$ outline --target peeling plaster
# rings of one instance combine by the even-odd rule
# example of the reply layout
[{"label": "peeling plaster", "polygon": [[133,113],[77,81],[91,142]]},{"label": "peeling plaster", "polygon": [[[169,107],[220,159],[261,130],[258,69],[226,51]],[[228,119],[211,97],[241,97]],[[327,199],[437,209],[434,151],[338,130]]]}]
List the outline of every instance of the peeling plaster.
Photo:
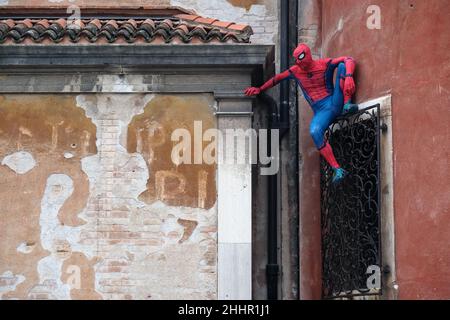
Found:
[{"label": "peeling plaster", "polygon": [[182,219],[177,219],[177,223],[183,226],[184,229],[182,238],[179,241],[179,243],[185,242],[185,241],[189,240],[191,236],[195,230],[198,224],[198,222],[197,221]]},{"label": "peeling plaster", "polygon": [[[17,289],[17,295],[10,295],[16,288],[0,291],[0,295],[10,291],[6,297],[20,297],[34,299],[81,299],[88,298],[121,299],[188,298],[203,299],[215,299],[217,288],[216,256],[217,250],[217,204],[207,209],[171,205],[158,201],[148,204],[138,199],[147,188],[148,179],[152,169],[146,161],[143,154],[127,150],[127,139],[128,129],[133,118],[144,113],[144,109],[153,101],[154,94],[102,94],[74,95],[79,113],[92,119],[83,123],[83,127],[92,126],[85,140],[90,142],[90,148],[84,146],[84,141],[72,138],[87,132],[68,122],[64,114],[54,119],[56,124],[64,120],[64,124],[54,129],[50,126],[41,139],[38,135],[41,131],[31,131],[23,127],[18,136],[28,146],[39,148],[39,152],[32,150],[41,166],[29,174],[39,176],[43,189],[37,193],[40,201],[40,209],[35,210],[36,219],[32,226],[36,231],[36,238],[22,236],[15,240],[11,249],[21,260],[38,256],[32,265],[35,274],[6,266],[2,271],[9,270],[26,276],[14,280],[15,285],[27,281]],[[71,287],[69,270],[80,266],[83,287],[79,289]],[[52,100],[36,98],[33,102],[47,106],[58,105]],[[14,105],[25,112],[32,106],[24,103],[19,98]],[[81,221],[69,224],[62,216],[69,215]],[[59,169],[56,173],[43,159],[50,159]],[[26,179],[4,169],[12,179]],[[12,137],[10,150],[14,148],[17,138]],[[189,177],[187,183],[197,183]],[[75,156],[67,162],[68,154]],[[46,148],[54,148],[51,155]],[[89,193],[87,193],[87,178],[89,182]],[[15,220],[8,218],[11,226]],[[165,107],[164,100],[157,100]],[[162,156],[159,150],[154,156]],[[72,205],[76,199],[78,206]],[[53,113],[58,114],[56,106]],[[78,182],[84,179],[84,185]]]},{"label": "peeling plaster", "polygon": [[68,198],[73,194],[73,180],[68,176],[64,174],[53,174],[47,179],[47,183],[44,195],[42,199],[41,206],[40,224],[41,228],[41,244],[43,248],[49,251],[53,251],[53,248],[56,241],[68,241],[72,246],[76,246],[79,239],[79,228],[73,227],[63,226],[58,218],[59,211]]},{"label": "peeling plaster", "polygon": [[24,254],[27,254],[31,253],[34,249],[36,245],[35,243],[27,243],[23,242],[17,247],[17,251]]},{"label": "peeling plaster", "polygon": [[227,2],[228,2],[234,6],[239,7],[245,8],[248,12],[252,6],[257,4],[261,4],[262,0],[227,0]]},{"label": "peeling plaster", "polygon": [[[16,289],[3,295],[3,299],[26,299],[69,298],[65,292],[58,293],[58,286],[63,285],[57,278],[64,270],[56,270],[52,273],[46,274],[45,261],[54,258],[56,267],[72,253],[72,247],[83,251],[87,254],[93,251],[90,247],[79,243],[79,239],[68,242],[65,235],[60,236],[61,232],[78,233],[82,228],[78,229],[67,227],[85,225],[85,221],[77,216],[85,207],[89,189],[87,177],[81,170],[81,158],[96,152],[95,139],[89,139],[90,135],[95,136],[95,126],[85,117],[84,112],[75,105],[74,95],[22,94],[8,94],[0,96],[2,117],[0,123],[1,136],[0,153],[2,157],[20,150],[27,150],[39,165],[25,175],[17,174],[7,166],[0,166],[0,174],[6,187],[0,190],[0,202],[6,205],[3,211],[0,236],[2,245],[0,252],[0,273],[10,270],[15,274],[22,274],[26,279]],[[63,194],[62,186],[55,186],[51,178],[55,172],[64,173],[67,178],[59,184],[71,186],[69,194]],[[71,162],[63,158],[64,151],[72,149],[76,156]],[[41,234],[42,222],[51,230],[46,235]],[[58,202],[52,196],[60,191],[63,198]],[[44,249],[41,240],[44,236],[50,240]]]},{"label": "peeling plaster", "polygon": [[7,156],[3,159],[1,164],[4,165],[8,166],[10,169],[19,174],[24,174],[31,170],[36,166],[36,162],[33,157],[29,152],[21,151],[20,151]]},{"label": "peeling plaster", "polygon": [[[217,127],[217,121],[213,113],[214,100],[210,94],[186,94],[184,95],[157,95],[145,108],[144,113],[134,117],[128,127],[127,148],[129,153],[137,152],[143,155],[151,170],[149,179],[147,183],[147,191],[140,195],[139,199],[149,204],[157,200],[161,200],[168,205],[175,206],[182,206],[199,207],[207,209],[213,206],[216,201],[217,193],[215,178],[217,165],[204,163],[194,165],[191,152],[191,164],[180,164],[173,161],[172,154],[174,143],[171,138],[171,134],[180,128],[186,129],[195,141],[200,132]],[[202,147],[206,148],[209,142],[203,140]],[[201,123],[200,127],[193,124]]]},{"label": "peeling plaster", "polygon": [[165,219],[164,219],[162,224],[161,225],[161,230],[164,235],[169,238],[169,242],[174,244],[180,241],[183,231],[183,227],[179,224],[177,222],[177,218],[173,215],[167,215],[169,216]]},{"label": "peeling plaster", "polygon": [[[118,199],[127,199],[119,201],[126,205],[135,205],[140,208],[145,205],[136,199],[140,194],[146,190],[146,184],[148,177],[148,170],[145,161],[139,153],[129,154],[123,146],[122,141],[126,141],[127,127],[133,115],[142,113],[144,107],[153,97],[153,95],[133,95],[134,99],[129,95],[108,95],[96,95],[96,98],[92,100],[92,96],[88,95],[81,95],[77,97],[77,104],[86,111],[86,115],[91,118],[93,122],[97,127],[97,147],[100,152],[96,155],[88,157],[82,158],[82,168],[89,178],[91,189],[91,196],[99,196],[107,192],[112,193],[104,200],[114,202]],[[133,184],[114,184],[110,174],[113,170],[114,166],[119,168],[124,171],[134,172]],[[110,141],[106,145],[102,143],[106,137]],[[113,118],[115,120],[101,120]],[[128,108],[124,108],[125,104]]]},{"label": "peeling plaster", "polygon": [[[128,75],[98,75],[97,78],[98,87],[99,91],[106,93],[129,93],[143,91],[147,91],[147,85],[144,80],[144,76],[140,75],[126,76]],[[158,76],[153,76],[151,85],[153,88],[154,82],[157,82]],[[132,81],[132,83],[129,82]]]},{"label": "peeling plaster", "polygon": [[16,275],[12,273],[14,272],[8,271],[7,271],[0,275],[0,299],[2,298],[4,294],[9,293],[7,292],[15,291],[17,286],[21,283],[25,281],[25,277],[22,275]]},{"label": "peeling plaster", "polygon": [[38,262],[39,283],[42,285],[46,283],[50,283],[51,295],[53,299],[70,299],[70,286],[61,282],[62,268],[63,261],[66,257],[65,252],[69,255],[71,250],[82,251],[87,251],[79,244],[80,236],[80,227],[71,227],[62,225],[58,218],[58,215],[61,208],[73,192],[73,180],[68,176],[64,174],[53,174],[49,176],[41,204],[40,224],[41,228],[41,244],[43,248],[51,252],[50,256],[45,257]]},{"label": "peeling plaster", "polygon": [[[97,127],[97,142],[98,154],[82,158],[82,168],[89,178],[90,184],[90,198],[88,202],[88,208],[94,205],[100,207],[95,213],[87,209],[85,216],[101,215],[106,216],[115,211],[125,212],[129,218],[111,219],[111,223],[119,223],[125,231],[136,235],[137,239],[132,242],[119,238],[112,238],[113,232],[106,233],[110,238],[99,239],[97,255],[102,258],[96,267],[95,288],[106,299],[120,299],[132,297],[133,299],[174,298],[174,291],[180,291],[180,297],[189,298],[194,294],[199,298],[214,298],[216,290],[216,259],[211,259],[209,265],[201,262],[206,261],[204,255],[212,251],[216,252],[216,232],[217,216],[216,205],[209,209],[169,206],[158,200],[149,205],[139,200],[139,195],[147,189],[147,181],[152,168],[148,168],[147,163],[139,152],[129,152],[125,149],[127,138],[127,129],[133,117],[143,113],[145,108],[155,96],[150,94],[101,94],[93,95],[88,94],[77,96],[77,103]],[[127,266],[127,281],[132,283],[143,282],[131,292],[127,292],[127,287],[116,286],[116,292],[111,292],[111,285],[121,281],[123,274],[110,273],[111,268],[121,268],[114,265]],[[185,279],[192,279],[193,286],[180,288],[184,282],[177,282],[178,277],[172,269],[185,263],[185,255],[189,251],[192,274],[186,270],[182,270],[179,276]],[[191,221],[198,226],[189,231],[190,237],[180,244],[185,228],[176,221],[180,219]],[[162,264],[166,266],[167,272],[155,267]],[[96,219],[87,218],[92,226]]]},{"label": "peeling plaster", "polygon": [[70,299],[70,285],[64,284],[61,280],[63,260],[58,258],[53,255],[50,255],[40,260],[37,267],[39,275],[40,284],[31,290],[31,294],[34,292],[41,290],[48,290],[49,296],[50,299],[66,300]]}]

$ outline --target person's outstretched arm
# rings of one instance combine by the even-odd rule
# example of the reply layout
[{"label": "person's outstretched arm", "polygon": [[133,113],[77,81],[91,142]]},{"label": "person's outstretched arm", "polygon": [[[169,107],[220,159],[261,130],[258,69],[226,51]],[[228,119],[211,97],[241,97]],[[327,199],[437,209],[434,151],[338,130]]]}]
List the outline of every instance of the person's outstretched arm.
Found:
[{"label": "person's outstretched arm", "polygon": [[288,70],[276,75],[270,79],[260,87],[250,87],[245,90],[245,94],[248,96],[258,95],[262,92],[275,86],[280,82],[289,78],[290,74],[289,70]]}]

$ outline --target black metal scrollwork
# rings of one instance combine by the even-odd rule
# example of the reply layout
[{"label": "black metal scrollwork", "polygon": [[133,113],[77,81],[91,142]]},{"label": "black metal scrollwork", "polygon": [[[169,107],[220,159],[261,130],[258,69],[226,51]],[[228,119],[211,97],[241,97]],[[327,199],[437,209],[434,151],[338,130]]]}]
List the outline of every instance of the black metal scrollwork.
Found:
[{"label": "black metal scrollwork", "polygon": [[380,232],[380,215],[381,211],[380,190],[380,123],[379,119],[380,107],[377,105],[360,111],[353,115],[338,118],[328,129],[326,136],[332,147],[336,158],[341,165],[349,174],[341,183],[336,185],[331,182],[333,171],[321,158],[321,212],[322,234],[323,293],[324,299],[372,295],[381,295],[381,289],[368,288],[367,281],[370,276],[367,272],[370,266],[381,267]]}]

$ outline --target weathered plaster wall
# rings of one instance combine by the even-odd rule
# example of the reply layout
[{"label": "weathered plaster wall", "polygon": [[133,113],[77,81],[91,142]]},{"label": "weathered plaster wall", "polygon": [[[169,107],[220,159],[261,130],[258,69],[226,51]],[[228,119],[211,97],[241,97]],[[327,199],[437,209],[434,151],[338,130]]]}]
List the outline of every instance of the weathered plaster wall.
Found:
[{"label": "weathered plaster wall", "polygon": [[[58,224],[67,228],[76,228],[84,223],[76,214],[86,205],[89,190],[88,179],[81,169],[80,159],[96,153],[95,138],[96,128],[86,117],[83,110],[77,107],[73,98],[65,96],[56,97],[42,96],[38,99],[32,96],[0,96],[0,157],[3,164],[0,168],[0,203],[2,203],[0,230],[0,240],[1,244],[0,257],[0,285],[3,298],[12,298],[41,297],[36,287],[40,282],[41,275],[38,269],[38,263],[51,254],[56,255],[64,250],[64,242],[55,241],[47,247],[43,244],[43,237],[47,236],[42,233],[41,220],[46,218],[42,215],[41,201],[44,196],[48,177],[57,172],[63,172],[68,176],[74,177],[69,182],[73,190],[70,199],[59,205],[60,214],[56,220],[49,219],[49,225]],[[23,281],[13,290],[3,290],[4,285],[14,280],[14,276],[5,276],[5,272],[11,272],[15,275],[23,277]],[[74,156],[69,159],[64,158],[66,152]],[[17,168],[26,168],[30,171],[17,170]]]},{"label": "weathered plaster wall", "polygon": [[[193,131],[194,120],[203,120],[203,130],[215,127],[213,111],[214,102],[210,95],[187,95],[163,96],[143,94],[27,95],[10,95],[0,97],[0,158],[3,164],[0,168],[0,200],[2,204],[0,231],[0,298],[71,299],[211,299],[216,297],[217,224],[215,180],[215,165],[188,165],[180,170],[165,159],[165,152],[174,144],[170,139],[172,127],[181,126]],[[154,179],[162,172],[185,181],[187,187],[182,190],[176,186],[178,181]],[[147,202],[140,201],[140,197],[150,190],[162,190]],[[173,110],[179,113],[178,122],[169,125]],[[137,148],[136,137],[142,138],[142,149]]]},{"label": "weathered plaster wall", "polygon": [[[450,8],[447,1],[436,0],[426,1],[403,0],[399,1],[379,0],[374,1],[322,0],[309,5],[320,5],[322,20],[321,50],[323,56],[334,56],[351,55],[357,60],[356,82],[357,88],[356,102],[392,94],[392,109],[394,149],[394,195],[397,278],[400,299],[448,299],[450,295],[450,257],[448,247],[450,241],[449,162],[449,128],[450,116],[448,112],[450,97],[450,55],[449,38],[450,22],[447,18]],[[367,21],[370,15],[367,10],[370,5],[378,5],[381,10],[381,29],[367,29]],[[318,226],[311,221],[309,228],[310,236],[308,241],[303,240],[302,246],[317,247],[311,240],[320,238]],[[318,192],[318,176],[314,184],[303,181],[303,196],[310,194],[317,198]],[[319,216],[318,205],[303,203],[303,215]],[[307,297],[317,298],[318,283],[314,281],[306,285]],[[319,264],[317,258],[311,267],[312,274],[317,274]],[[310,139],[306,131],[301,136],[302,142]],[[309,147],[303,154],[313,150]]]},{"label": "weathered plaster wall", "polygon": [[[119,153],[108,152],[99,147],[99,151],[102,155],[100,166],[97,161],[87,159],[83,161],[84,167],[89,173],[84,172],[80,163],[82,159],[74,158],[70,159],[71,154],[65,156],[72,161],[78,161],[77,174],[82,176],[87,188],[90,188],[87,182],[90,178],[91,185],[98,185],[97,193],[106,194],[111,191],[99,183],[95,184],[97,180],[109,183],[109,175],[105,172],[96,172],[95,168],[104,167],[111,161],[116,163],[129,159],[135,165],[141,168],[145,165],[149,168],[148,178],[143,186],[141,179],[137,188],[145,189],[135,197],[143,205],[156,211],[160,204],[162,212],[167,204],[179,210],[178,206],[195,206],[209,217],[215,209],[215,168],[198,166],[179,166],[175,168],[167,164],[167,152],[168,144],[158,145],[158,141],[160,133],[160,124],[152,123],[151,115],[152,111],[162,112],[162,108],[153,103],[157,101],[171,98],[155,96],[153,100],[149,101],[149,107],[144,110],[145,116],[141,113],[131,120],[126,132],[130,131],[126,139],[121,138],[120,143],[129,154],[142,153],[142,159],[135,157],[128,158],[121,148]],[[123,1],[97,0],[0,0],[0,6],[58,6],[67,7],[72,5],[116,7],[146,5],[181,6],[182,8],[195,10],[197,14],[222,20],[249,24],[255,32],[251,39],[252,44],[272,44],[277,42],[278,26],[278,1],[266,0],[218,0],[208,1],[200,0],[196,1],[192,0],[127,0]],[[68,269],[71,273],[62,273],[62,283],[66,283],[68,276],[75,272],[70,267],[71,261],[80,260],[82,277],[82,289],[71,289],[71,298],[93,297],[100,293],[103,298],[126,298],[131,296],[112,288],[110,293],[104,294],[100,287],[100,277],[105,285],[112,284],[113,280],[104,281],[99,272],[105,269],[123,270],[132,260],[121,248],[119,262],[115,260],[105,262],[104,258],[101,254],[87,257],[82,253],[74,252],[70,257],[65,259],[62,265],[62,270]],[[190,241],[195,238],[196,232],[213,237],[216,233],[216,223],[212,221],[203,224],[193,221],[196,217],[185,216],[179,219],[170,215],[166,234],[176,238],[177,233],[181,232],[180,225],[185,231],[180,239],[184,244],[186,237]],[[75,212],[87,211],[86,206],[90,206],[91,210],[102,210],[100,221],[108,221],[112,224],[126,224],[125,230],[129,230],[130,209],[115,208],[111,210],[103,211],[102,206],[106,201],[108,207],[108,200],[99,196],[93,200],[87,190],[83,195],[84,204]],[[265,252],[266,248],[265,215],[259,215],[256,221],[259,243],[254,246],[258,251],[255,276],[259,281],[254,295],[263,299],[266,293],[265,288]],[[127,91],[128,84],[120,81],[119,77],[113,76],[105,76],[102,86],[104,91],[119,92]],[[106,231],[102,233],[81,234],[95,239],[88,238],[82,241],[93,243],[97,243],[101,251],[106,240],[95,240],[99,237],[108,237],[122,236],[126,233],[115,233]],[[73,180],[73,194],[68,198],[60,211],[59,217],[64,213],[66,204],[70,202],[81,203],[72,199],[81,191],[77,186],[79,178],[74,174],[65,174]],[[202,263],[206,263],[205,269],[214,270],[214,264],[216,252],[212,246],[208,246]],[[106,130],[102,136],[105,142],[113,136],[108,130],[118,130],[116,122],[110,122],[110,126],[116,129],[106,128],[99,119],[94,127],[99,132]],[[175,279],[174,274],[178,272],[183,275],[193,270],[192,266],[183,262],[186,266],[165,275],[161,273],[161,277]],[[96,223],[94,217],[88,222],[80,218],[81,214],[74,213],[68,215],[67,219],[72,219],[89,226]],[[50,168],[48,173],[42,174],[42,189],[36,201],[41,201],[49,175],[54,172]],[[162,223],[162,218],[146,218],[145,213],[136,224],[143,221],[149,225]],[[138,86],[147,91],[149,86],[140,83],[146,79],[141,80],[136,77],[134,82],[136,91]],[[118,239],[110,239],[109,244],[117,246],[127,241]],[[120,276],[125,272],[118,271],[116,283],[126,283],[126,276],[121,280]],[[149,149],[149,145],[156,150],[159,157],[152,159]],[[154,267],[157,272],[168,268],[159,262]],[[71,81],[64,90],[68,90],[69,86],[78,88],[78,84]],[[166,119],[160,119],[168,129],[172,124]],[[266,199],[265,189],[261,188],[260,199]],[[184,113],[172,113],[171,117],[178,117],[179,121]],[[180,173],[188,183],[183,187],[180,180]],[[191,87],[198,84],[192,76],[189,83]],[[13,275],[8,278],[10,282],[21,280]],[[265,207],[262,203],[260,208],[255,208],[256,212],[263,212]],[[155,137],[149,138],[149,130],[154,130]],[[149,285],[154,285],[159,280],[155,277]],[[128,177],[124,183],[137,182]],[[152,174],[153,167],[158,169],[159,174]],[[177,102],[173,101],[173,107],[178,111]],[[228,75],[222,74],[226,78],[225,83],[230,79]],[[57,91],[61,90],[58,85],[64,82],[57,82]],[[202,121],[207,122],[211,120],[203,117]],[[162,180],[165,184],[165,188],[160,187]],[[142,264],[149,266],[150,260]],[[205,245],[210,241],[201,240]],[[105,121],[113,121],[105,116]],[[95,146],[95,139],[90,145]],[[96,287],[97,293],[91,289]],[[88,232],[94,232],[92,227]],[[159,243],[153,246],[159,248]],[[144,294],[138,296],[147,298]],[[109,250],[105,244],[105,251]],[[121,175],[128,176],[126,172]],[[105,267],[99,268],[103,263]],[[129,242],[135,241],[131,238]],[[156,292],[154,296],[159,297]]]}]

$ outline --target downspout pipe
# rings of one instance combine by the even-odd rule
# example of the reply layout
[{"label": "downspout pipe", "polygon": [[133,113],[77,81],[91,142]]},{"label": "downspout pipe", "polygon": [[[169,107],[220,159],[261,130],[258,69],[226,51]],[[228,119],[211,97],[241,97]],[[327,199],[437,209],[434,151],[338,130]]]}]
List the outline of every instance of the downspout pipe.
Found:
[{"label": "downspout pipe", "polygon": [[[279,174],[269,176],[268,187],[268,259],[266,267],[267,283],[267,296],[269,300],[278,300],[278,287],[280,268],[278,261],[278,207],[280,202],[278,188]],[[269,126],[271,130],[277,129],[280,130],[280,139],[289,131],[289,98],[290,86],[288,81],[284,81],[280,83],[280,105],[277,109],[277,104],[271,99],[266,96],[265,99],[271,107],[271,115],[269,121]],[[289,66],[289,0],[281,0],[280,7],[280,70],[286,70]],[[271,139],[268,139],[268,150],[271,150]],[[280,149],[277,155],[271,155],[279,158]],[[278,141],[280,147],[280,141]]]},{"label": "downspout pipe", "polygon": [[[290,0],[281,0],[280,9],[280,70],[283,71],[289,69],[290,51],[289,43],[290,39],[290,21],[289,17],[290,11]],[[283,137],[288,131],[290,126],[289,119],[289,101],[290,85],[289,81],[282,81],[280,84],[280,98],[279,119],[280,137]]]},{"label": "downspout pipe", "polygon": [[[266,268],[267,290],[267,300],[278,300],[278,283],[279,275],[278,252],[278,183],[279,175],[277,173],[272,175],[268,176],[268,224],[268,239],[267,237],[268,258]],[[278,112],[277,104],[271,97],[264,94],[262,97],[266,104],[270,107],[269,126],[270,131],[279,129]],[[268,138],[267,141],[267,150],[271,153],[272,147],[272,139]],[[271,157],[279,157],[280,153],[279,149],[275,152],[278,154],[270,154]],[[271,132],[269,132],[269,137],[272,137]],[[275,142],[279,145],[279,141]],[[279,159],[276,160],[279,164]]]}]

